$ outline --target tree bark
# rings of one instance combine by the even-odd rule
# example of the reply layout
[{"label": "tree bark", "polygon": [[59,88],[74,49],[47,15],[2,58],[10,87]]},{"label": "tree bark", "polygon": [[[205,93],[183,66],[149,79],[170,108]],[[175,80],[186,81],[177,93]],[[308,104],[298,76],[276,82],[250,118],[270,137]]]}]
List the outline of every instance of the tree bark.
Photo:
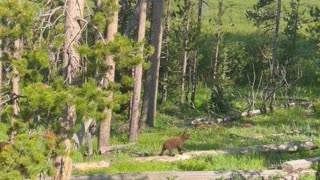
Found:
[{"label": "tree bark", "polygon": [[80,70],[80,56],[76,49],[79,44],[79,42],[81,35],[81,26],[80,21],[77,20],[82,17],[83,17],[84,5],[84,0],[68,0],[66,4],[65,30],[65,41],[64,45],[63,62],[63,73],[67,83],[71,84],[74,79],[77,78],[78,74]]},{"label": "tree bark", "polygon": [[140,125],[140,129],[143,130],[147,124],[150,127],[154,127],[154,120],[156,112],[157,102],[158,87],[159,75],[160,60],[162,40],[163,23],[162,25],[164,10],[164,0],[153,0],[152,3],[152,8],[151,31],[151,40],[150,44],[155,48],[155,53],[148,59],[151,63],[151,67],[146,74],[144,94],[143,101],[142,111]]},{"label": "tree bark", "polygon": [[163,105],[166,103],[167,99],[167,95],[168,79],[168,65],[170,57],[169,46],[170,48],[169,43],[170,24],[171,12],[171,0],[167,0],[167,9],[165,31],[165,45],[166,53],[165,57],[162,62],[163,77],[162,84],[162,100],[161,104]]},{"label": "tree bark", "polygon": [[[298,26],[299,18],[299,14],[300,0],[298,0],[295,8],[297,9],[291,10],[295,12],[294,15],[294,29],[292,33],[293,33],[293,36],[291,40],[292,44],[291,45],[291,51],[293,53],[289,55],[291,56],[289,61],[292,61],[293,61],[296,55],[296,48],[297,36],[297,32],[299,27]],[[289,62],[291,63],[293,62]]]},{"label": "tree bark", "polygon": [[280,20],[281,8],[281,0],[278,0],[277,8],[277,12],[275,28],[274,36],[273,40],[273,44],[272,59],[272,70],[271,68],[272,78],[271,78],[272,80],[277,72],[278,67],[276,66],[278,65],[277,60],[277,51],[279,35]]},{"label": "tree bark", "polygon": [[[196,53],[194,59],[193,69],[192,76],[192,81],[191,96],[191,100],[193,106],[195,104],[195,100],[197,84],[197,76],[198,64],[199,46],[200,46],[199,43],[201,42],[197,42],[197,48]],[[197,33],[199,39],[201,34],[201,30],[202,12],[202,0],[199,0],[198,5],[198,11],[197,28]]]},{"label": "tree bark", "polygon": [[[15,66],[14,65],[12,70],[13,76],[11,80],[12,89],[12,93],[11,98],[13,99],[12,103],[13,107],[13,116],[11,122],[11,126],[12,130],[10,133],[10,135],[9,140],[11,144],[13,144],[15,140],[15,134],[16,134],[14,126],[15,126],[15,122],[19,115],[19,111],[18,101],[19,91],[19,80],[20,82],[19,74]],[[20,39],[18,39],[14,41],[14,45],[15,49],[13,53],[13,57],[17,60],[19,60],[21,59],[21,55],[22,43]]]},{"label": "tree bark", "polygon": [[[278,68],[277,53],[278,45],[279,33],[280,23],[281,5],[281,0],[278,0],[277,8],[277,12],[275,28],[274,36],[273,41],[272,59],[271,72],[271,81],[273,81],[278,73]],[[271,107],[273,106],[273,102],[275,97],[276,87],[272,87],[272,89],[270,99],[270,103],[269,107]],[[273,84],[272,86],[274,86]]]},{"label": "tree bark", "polygon": [[186,2],[187,9],[186,16],[184,20],[186,30],[185,33],[183,47],[184,51],[183,52],[183,58],[182,73],[181,88],[180,101],[180,105],[182,109],[185,103],[186,96],[185,89],[186,79],[186,75],[188,56],[188,50],[187,50],[189,42],[189,35],[190,17],[190,1],[188,0]]},{"label": "tree bark", "polygon": [[[133,91],[132,104],[131,108],[130,125],[129,142],[136,142],[138,138],[138,133],[139,113],[139,109],[141,93],[142,75],[143,65],[142,67],[142,62],[135,67],[134,72],[134,78],[135,82]],[[140,44],[141,42],[140,51],[140,55],[142,59],[143,57],[143,40],[145,37],[145,27],[146,21],[147,1],[145,0],[139,0],[140,9],[139,16],[139,20],[138,35],[137,40]]]},{"label": "tree bark", "polygon": [[[99,141],[99,150],[101,154],[101,149],[106,146],[109,146],[110,138],[110,132],[112,113],[112,109],[106,108],[105,108],[104,112],[105,112],[107,116],[105,120],[101,122],[100,126]],[[115,63],[112,56],[107,56],[105,59],[106,64],[110,67],[109,71],[105,74],[105,76],[103,80],[103,84],[106,88],[107,87],[111,84],[110,83],[114,82],[115,72]],[[118,12],[115,12],[113,18],[112,22],[108,25],[107,34],[107,41],[109,42],[114,40],[114,37],[117,32],[118,26]],[[111,93],[108,98],[108,101],[111,103],[113,99],[113,93]],[[118,5],[118,0],[114,0],[114,4]]]},{"label": "tree bark", "polygon": [[[84,5],[84,0],[69,0],[66,2],[65,30],[65,39],[63,51],[63,74],[65,78],[67,85],[71,85],[74,79],[78,78],[78,76],[80,69],[80,55],[76,49],[79,43],[81,35],[81,25],[79,19],[83,17]],[[65,145],[65,154],[61,158],[57,158],[57,162],[61,162],[57,166],[57,173],[54,179],[71,179],[72,165],[71,153],[72,149],[72,142],[71,137],[68,137],[68,134],[73,130],[76,118],[76,110],[74,105],[66,104],[64,108],[65,117],[61,119],[60,126],[61,132],[61,136]]]},{"label": "tree bark", "polygon": [[[2,41],[0,38],[0,89],[1,91],[3,87],[2,86],[2,61],[1,60],[3,55],[2,52]],[[0,95],[0,110],[1,112],[3,107],[2,106],[2,98],[3,98],[1,94]]]},{"label": "tree bark", "polygon": [[222,26],[222,22],[223,10],[222,11],[223,5],[223,0],[219,0],[219,4],[218,19],[218,30],[216,38],[215,56],[215,57],[213,65],[213,80],[215,84],[215,81],[217,77],[217,72],[219,60],[219,52],[221,37]]}]

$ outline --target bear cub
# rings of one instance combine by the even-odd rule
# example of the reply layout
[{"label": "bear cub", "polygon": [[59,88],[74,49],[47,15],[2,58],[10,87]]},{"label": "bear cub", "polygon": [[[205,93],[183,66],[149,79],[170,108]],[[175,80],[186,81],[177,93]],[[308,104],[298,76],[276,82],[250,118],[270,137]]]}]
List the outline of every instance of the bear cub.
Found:
[{"label": "bear cub", "polygon": [[166,150],[168,150],[169,154],[167,155],[172,156],[176,155],[172,153],[173,149],[177,148],[180,155],[184,153],[182,152],[186,150],[183,147],[184,141],[191,138],[189,134],[185,133],[183,133],[183,135],[179,137],[173,138],[171,138],[165,141],[162,148],[160,155],[161,156],[163,155]]}]

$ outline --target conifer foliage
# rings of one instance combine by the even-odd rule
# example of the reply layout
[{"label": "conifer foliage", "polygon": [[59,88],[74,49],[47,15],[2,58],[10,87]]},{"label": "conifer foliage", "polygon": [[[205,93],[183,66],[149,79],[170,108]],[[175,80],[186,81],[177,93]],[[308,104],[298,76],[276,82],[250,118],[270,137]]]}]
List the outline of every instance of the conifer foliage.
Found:
[{"label": "conifer foliage", "polygon": [[[18,101],[19,113],[8,133],[16,132],[15,142],[0,150],[0,174],[9,179],[35,178],[41,175],[57,175],[56,164],[64,163],[65,158],[60,158],[61,162],[58,158],[68,156],[66,140],[71,140],[73,134],[79,130],[81,122],[91,118],[99,122],[106,118],[105,109],[119,109],[120,104],[128,103],[129,99],[128,91],[119,90],[124,89],[130,89],[134,83],[126,73],[138,64],[144,64],[144,58],[149,52],[147,47],[143,55],[139,54],[138,45],[135,41],[117,35],[114,41],[107,42],[103,36],[104,30],[111,21],[112,14],[119,8],[110,1],[102,1],[101,10],[96,12],[91,5],[92,1],[84,4],[84,9],[77,15],[67,8],[69,1],[48,1],[11,0],[0,2],[0,38],[2,42],[1,46],[3,71],[1,93],[6,96],[1,96],[0,113],[1,123],[10,123],[14,115],[12,100]],[[120,76],[116,81],[105,86],[101,86],[101,81],[110,68],[103,58],[107,56],[112,56],[117,64],[117,71]],[[11,77],[16,77],[20,79],[18,97],[11,95]],[[21,59],[16,59],[13,54],[17,50],[13,43],[19,38],[22,42]],[[70,20],[66,16],[78,19],[73,25],[78,27],[77,32],[71,32],[66,22]],[[67,124],[64,119],[70,116],[70,112],[74,113],[75,121],[73,125]],[[112,91],[114,95],[113,101],[107,100]],[[17,75],[10,73],[13,67],[17,69]],[[101,36],[95,41],[91,40],[96,35]],[[71,55],[68,59],[64,59],[67,55]],[[74,111],[67,111],[71,107]],[[63,174],[60,178],[67,177]]]}]

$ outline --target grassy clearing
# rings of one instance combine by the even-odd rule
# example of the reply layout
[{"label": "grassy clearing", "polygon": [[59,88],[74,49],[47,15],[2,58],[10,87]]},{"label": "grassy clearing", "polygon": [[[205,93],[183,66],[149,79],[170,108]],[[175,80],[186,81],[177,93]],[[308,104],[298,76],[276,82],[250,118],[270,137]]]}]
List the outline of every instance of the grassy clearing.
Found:
[{"label": "grassy clearing", "polygon": [[[131,147],[129,149],[152,155],[157,155],[160,151],[162,144],[167,138],[181,135],[185,130],[192,135],[192,139],[186,142],[185,147],[187,151],[216,150],[231,148],[274,143],[278,144],[291,141],[307,141],[319,139],[318,133],[320,129],[320,120],[314,115],[306,112],[301,107],[287,110],[278,110],[271,114],[252,118],[244,118],[240,120],[223,124],[204,130],[197,130],[187,126],[183,126],[185,120],[159,114],[157,121],[157,127],[153,129],[147,129],[139,138],[138,144]],[[242,155],[226,155],[201,157],[184,161],[168,163],[151,162],[137,163],[130,161],[136,156],[133,154],[118,152],[114,152],[105,157],[95,156],[90,159],[86,161],[95,161],[98,159],[106,159],[111,160],[112,164],[110,168],[85,172],[73,172],[78,175],[93,174],[104,174],[155,171],[200,171],[253,170],[257,170],[278,168],[284,161],[303,158],[308,158],[315,157],[320,155],[320,150],[313,150],[311,151],[301,151],[293,153],[278,152],[264,153],[253,153]],[[125,139],[126,135],[112,137],[112,142],[115,144],[127,143]],[[243,123],[250,123],[255,126],[251,128],[242,128]],[[297,134],[285,134],[294,131]],[[275,136],[281,133],[285,135],[280,136]]]},{"label": "grassy clearing", "polygon": [[[254,24],[246,19],[246,12],[253,9],[253,5],[259,1],[255,0],[238,1],[232,0],[224,0],[223,3],[224,8],[223,23],[223,31],[226,32],[239,33],[243,33],[245,34],[254,32],[258,29],[252,25]],[[203,10],[203,24],[204,22],[203,29],[206,31],[210,31],[209,25],[214,23],[215,19],[217,18],[218,10],[218,1],[214,1],[210,0],[212,1],[208,1],[208,5],[204,5]],[[307,10],[311,7],[319,6],[320,2],[317,0],[303,0],[299,3],[301,4],[300,11]],[[289,9],[289,1],[282,1],[282,15],[285,14],[285,8]],[[282,21],[280,28],[284,28],[286,24]],[[217,28],[216,26],[212,28]]]}]

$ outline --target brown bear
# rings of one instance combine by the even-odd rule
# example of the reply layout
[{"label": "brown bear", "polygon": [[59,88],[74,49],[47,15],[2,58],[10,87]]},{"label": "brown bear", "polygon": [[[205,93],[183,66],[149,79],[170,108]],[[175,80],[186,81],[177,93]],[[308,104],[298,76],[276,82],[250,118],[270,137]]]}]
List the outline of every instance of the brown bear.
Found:
[{"label": "brown bear", "polygon": [[165,141],[162,148],[160,155],[161,156],[163,155],[166,150],[168,150],[169,154],[167,155],[172,156],[174,156],[173,152],[172,154],[173,149],[177,148],[179,153],[179,154],[183,154],[183,152],[185,149],[183,147],[184,141],[191,138],[189,134],[185,133],[183,133],[183,135],[179,137],[171,138]]}]

